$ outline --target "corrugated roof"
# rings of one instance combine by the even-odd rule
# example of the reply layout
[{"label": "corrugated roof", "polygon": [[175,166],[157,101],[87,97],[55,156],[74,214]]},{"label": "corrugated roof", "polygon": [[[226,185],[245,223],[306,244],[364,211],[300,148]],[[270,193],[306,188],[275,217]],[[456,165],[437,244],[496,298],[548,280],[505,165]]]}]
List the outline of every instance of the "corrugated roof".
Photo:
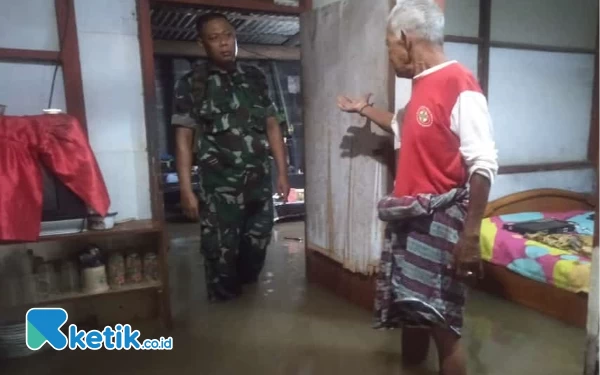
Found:
[{"label": "corrugated roof", "polygon": [[[246,44],[281,45],[298,45],[297,39],[293,37],[299,33],[299,18],[295,16],[252,13],[246,13],[218,10],[227,17],[236,28],[239,43]],[[198,16],[210,12],[212,9],[202,8],[163,6],[159,5],[151,10],[152,29],[154,39],[185,41],[194,41],[198,37],[195,28],[195,23]]]}]

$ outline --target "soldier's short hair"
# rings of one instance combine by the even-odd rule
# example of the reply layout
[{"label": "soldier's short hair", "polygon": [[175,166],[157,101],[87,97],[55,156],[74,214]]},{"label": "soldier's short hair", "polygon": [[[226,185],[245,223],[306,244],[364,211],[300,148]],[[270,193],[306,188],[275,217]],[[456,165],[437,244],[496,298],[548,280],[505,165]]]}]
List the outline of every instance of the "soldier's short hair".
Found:
[{"label": "soldier's short hair", "polygon": [[203,36],[202,35],[202,32],[204,27],[208,22],[219,19],[222,19],[226,21],[231,24],[229,20],[224,14],[215,12],[210,12],[212,13],[207,13],[199,16],[196,21],[196,29],[199,37]]}]

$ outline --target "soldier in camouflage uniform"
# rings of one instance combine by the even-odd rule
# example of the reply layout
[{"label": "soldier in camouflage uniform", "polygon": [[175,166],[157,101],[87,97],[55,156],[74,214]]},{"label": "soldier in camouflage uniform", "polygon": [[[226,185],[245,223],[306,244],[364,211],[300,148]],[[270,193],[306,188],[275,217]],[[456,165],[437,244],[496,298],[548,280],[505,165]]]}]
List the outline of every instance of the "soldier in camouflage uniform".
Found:
[{"label": "soldier in camouflage uniform", "polygon": [[[172,124],[176,126],[177,166],[181,188],[182,207],[187,217],[201,220],[201,249],[205,259],[208,292],[210,300],[228,300],[239,295],[243,284],[256,282],[263,266],[273,226],[273,206],[269,155],[274,156],[278,169],[277,191],[286,197],[289,191],[285,148],[274,105],[268,95],[268,86],[265,78],[258,68],[241,66],[234,61],[237,49],[234,28],[223,15],[210,14],[198,18],[198,34],[209,58],[209,64],[196,66],[176,84]],[[191,181],[192,149],[194,140],[197,144],[201,186],[199,198],[192,192]]]}]

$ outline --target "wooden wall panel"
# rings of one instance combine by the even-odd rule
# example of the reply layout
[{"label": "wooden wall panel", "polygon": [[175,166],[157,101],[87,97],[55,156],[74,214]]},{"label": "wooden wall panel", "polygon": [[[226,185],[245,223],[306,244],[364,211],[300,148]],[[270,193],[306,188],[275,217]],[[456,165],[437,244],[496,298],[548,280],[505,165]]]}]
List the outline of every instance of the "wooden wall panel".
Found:
[{"label": "wooden wall panel", "polygon": [[365,273],[372,271],[378,260],[383,238],[383,225],[377,218],[374,208],[379,198],[387,192],[388,170],[384,161],[373,158],[374,151],[381,147],[381,142],[389,142],[390,138],[382,133],[375,124],[366,123],[360,116],[343,113],[336,108],[336,96],[342,94],[355,96],[373,92],[376,106],[387,108],[389,104],[389,62],[385,45],[386,19],[389,12],[388,0],[369,2],[354,0],[334,3],[302,16],[301,20],[306,169],[307,219],[307,241],[309,246],[344,264],[346,268],[356,272]]}]

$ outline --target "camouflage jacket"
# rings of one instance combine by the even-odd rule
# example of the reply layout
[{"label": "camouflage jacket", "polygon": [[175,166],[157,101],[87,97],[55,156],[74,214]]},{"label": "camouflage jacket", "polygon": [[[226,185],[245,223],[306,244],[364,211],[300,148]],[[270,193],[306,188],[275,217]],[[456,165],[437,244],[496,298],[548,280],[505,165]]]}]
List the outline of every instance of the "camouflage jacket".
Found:
[{"label": "camouflage jacket", "polygon": [[269,146],[267,135],[267,118],[277,116],[276,108],[268,95],[268,87],[264,74],[256,67],[238,65],[234,72],[226,72],[212,66],[197,65],[189,72],[176,82],[173,108],[172,125],[195,129],[198,148],[198,163],[201,173],[203,187],[209,189],[225,189],[234,193],[243,190],[262,190],[271,186],[270,175]]}]

